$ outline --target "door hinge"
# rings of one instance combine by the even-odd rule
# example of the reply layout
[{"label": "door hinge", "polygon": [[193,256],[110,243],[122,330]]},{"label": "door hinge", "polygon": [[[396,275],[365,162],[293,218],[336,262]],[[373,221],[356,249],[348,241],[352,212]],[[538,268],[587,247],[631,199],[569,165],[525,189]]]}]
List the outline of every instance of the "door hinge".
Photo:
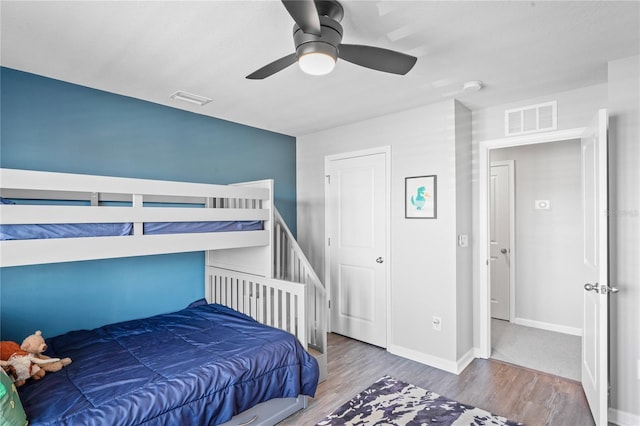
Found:
[{"label": "door hinge", "polygon": [[327,238],[327,245],[330,246],[330,238]]},{"label": "door hinge", "polygon": [[331,176],[329,175],[325,175],[325,176],[327,179],[327,183],[330,184],[330,180]]},{"label": "door hinge", "polygon": [[331,300],[328,300],[328,309],[331,309]]}]

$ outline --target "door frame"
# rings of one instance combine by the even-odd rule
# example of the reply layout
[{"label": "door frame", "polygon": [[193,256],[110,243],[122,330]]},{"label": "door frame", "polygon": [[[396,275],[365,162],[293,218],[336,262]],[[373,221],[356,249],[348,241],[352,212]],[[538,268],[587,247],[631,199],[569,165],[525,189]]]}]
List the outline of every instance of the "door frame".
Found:
[{"label": "door frame", "polygon": [[572,129],[496,139],[480,141],[478,145],[479,163],[478,216],[479,214],[478,253],[478,308],[474,323],[477,325],[479,333],[479,346],[477,350],[476,357],[488,359],[491,354],[491,343],[489,257],[489,204],[488,200],[489,192],[490,149],[545,143],[550,143],[582,138],[585,128]]},{"label": "door frame", "polygon": [[386,246],[384,250],[384,260],[387,265],[385,274],[386,288],[386,343],[385,348],[388,348],[391,337],[392,328],[391,305],[391,270],[392,262],[390,246],[391,246],[391,146],[383,146],[372,148],[329,155],[325,156],[324,167],[325,180],[324,181],[324,204],[325,208],[324,241],[324,255],[325,261],[324,265],[325,287],[327,294],[327,330],[332,332],[332,326],[331,321],[332,315],[331,308],[331,275],[330,271],[331,263],[331,252],[329,242],[329,220],[330,216],[329,205],[328,171],[330,162],[332,161],[364,156],[381,154],[385,154],[385,197],[386,209],[385,234]]},{"label": "door frame", "polygon": [[509,322],[513,323],[516,318],[515,303],[516,283],[515,279],[516,263],[515,228],[515,160],[506,160],[490,161],[490,155],[489,157],[490,164],[489,169],[489,173],[492,166],[507,166],[509,171],[509,248],[509,318]]}]

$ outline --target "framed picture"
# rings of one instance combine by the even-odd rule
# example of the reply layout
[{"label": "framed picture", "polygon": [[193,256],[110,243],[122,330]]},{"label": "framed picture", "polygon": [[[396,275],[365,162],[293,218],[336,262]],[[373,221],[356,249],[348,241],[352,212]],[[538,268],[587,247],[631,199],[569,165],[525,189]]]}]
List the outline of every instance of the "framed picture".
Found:
[{"label": "framed picture", "polygon": [[426,176],[409,177],[405,178],[405,218],[411,218],[434,219],[437,217],[437,175],[428,175]]}]

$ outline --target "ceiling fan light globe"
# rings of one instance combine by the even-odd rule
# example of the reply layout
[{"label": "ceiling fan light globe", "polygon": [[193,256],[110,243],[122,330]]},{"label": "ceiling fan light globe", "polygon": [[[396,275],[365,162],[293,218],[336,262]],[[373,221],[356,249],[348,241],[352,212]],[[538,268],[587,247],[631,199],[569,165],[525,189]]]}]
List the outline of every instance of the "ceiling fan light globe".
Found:
[{"label": "ceiling fan light globe", "polygon": [[334,58],[328,54],[317,52],[311,52],[300,56],[298,59],[298,64],[301,70],[307,74],[318,76],[329,74],[334,69],[336,62]]}]

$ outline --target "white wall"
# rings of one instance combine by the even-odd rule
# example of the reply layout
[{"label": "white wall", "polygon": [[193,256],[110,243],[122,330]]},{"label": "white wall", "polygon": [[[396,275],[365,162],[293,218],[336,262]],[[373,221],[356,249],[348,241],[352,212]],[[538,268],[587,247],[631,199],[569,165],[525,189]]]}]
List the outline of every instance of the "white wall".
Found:
[{"label": "white wall", "polygon": [[457,246],[456,251],[456,266],[457,290],[456,294],[457,328],[457,360],[465,358],[466,352],[473,347],[473,266],[469,267],[473,261],[473,253],[471,244],[473,216],[472,203],[473,196],[472,191],[472,120],[471,111],[457,101],[455,105],[456,181],[456,229],[457,235],[467,235],[469,243],[467,247]]},{"label": "white wall", "polygon": [[611,346],[611,417],[620,424],[640,425],[640,170],[640,56],[614,61],[609,64],[608,108],[610,117],[609,133],[610,145],[609,151],[610,207],[610,267],[611,283],[620,289],[620,293],[611,297],[610,314]]},{"label": "white wall", "polygon": [[[324,158],[328,155],[384,146],[391,146],[391,239],[390,243],[391,295],[391,334],[388,340],[388,350],[444,369],[455,370],[458,362],[457,352],[466,353],[471,349],[471,341],[466,342],[467,348],[458,348],[456,303],[457,297],[456,218],[456,187],[455,100],[440,103],[368,120],[299,137],[297,143],[298,241],[316,270],[324,273]],[[404,219],[404,177],[430,175],[438,175],[437,219]],[[432,330],[431,321],[434,315],[442,317],[442,332]],[[457,266],[464,273],[471,274],[471,264]]]},{"label": "white wall", "polygon": [[[515,160],[515,256],[516,274],[515,279],[516,323],[574,334],[581,334],[583,317],[582,312],[582,298],[583,244],[581,190],[581,149],[579,139],[491,150],[491,161]],[[549,200],[551,208],[547,210],[536,210],[534,206],[535,200]]]}]

